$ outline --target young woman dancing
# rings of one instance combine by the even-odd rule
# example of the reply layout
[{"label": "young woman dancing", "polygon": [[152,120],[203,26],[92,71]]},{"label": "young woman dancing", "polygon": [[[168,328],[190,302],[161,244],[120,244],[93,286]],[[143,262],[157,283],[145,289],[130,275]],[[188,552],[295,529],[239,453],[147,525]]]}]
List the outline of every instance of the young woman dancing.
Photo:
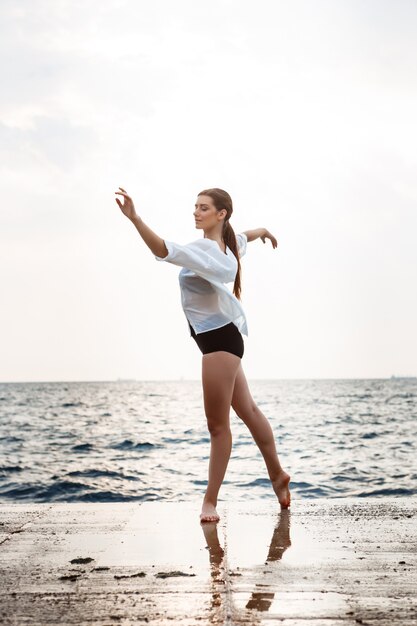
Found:
[{"label": "young woman dancing", "polygon": [[[231,453],[232,443],[229,415],[231,405],[237,415],[248,427],[263,456],[274,491],[282,508],[290,507],[289,474],[284,471],[278,458],[273,432],[269,422],[252,398],[241,363],[244,350],[242,333],[248,336],[245,314],[240,301],[240,258],[246,251],[247,243],[259,238],[264,242],[270,238],[273,248],[277,248],[277,240],[266,228],[260,228],[235,234],[229,220],[233,212],[232,199],[226,191],[216,188],[203,190],[198,195],[194,210],[195,227],[203,231],[205,236],[185,245],[162,239],[148,227],[136,212],[132,199],[122,187],[115,194],[123,196],[123,204],[118,197],[116,201],[124,215],[133,223],[144,241],[158,261],[166,261],[182,267],[179,276],[182,306],[187,319],[189,331],[202,353],[202,377],[204,408],[211,442],[207,489],[204,497],[200,518],[201,522],[217,522],[220,518],[216,510],[218,494],[223,480]],[[234,281],[233,294],[226,284]]]}]

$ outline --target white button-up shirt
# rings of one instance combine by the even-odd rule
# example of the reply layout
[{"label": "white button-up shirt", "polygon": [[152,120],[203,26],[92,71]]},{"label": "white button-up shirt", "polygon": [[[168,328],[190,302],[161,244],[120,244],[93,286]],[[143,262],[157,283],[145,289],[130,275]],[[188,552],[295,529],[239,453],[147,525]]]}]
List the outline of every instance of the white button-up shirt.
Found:
[{"label": "white button-up shirt", "polygon": [[[237,271],[237,260],[230,248],[226,247],[225,254],[216,241],[204,237],[183,245],[164,240],[168,253],[165,257],[154,256],[157,261],[166,261],[182,267],[178,277],[181,291],[181,304],[186,317],[196,334],[219,328],[231,322],[235,324],[240,332],[248,336],[247,324],[245,314],[241,304],[227,284],[234,282]],[[242,233],[236,235],[239,258],[245,254],[247,245],[247,236]]]}]

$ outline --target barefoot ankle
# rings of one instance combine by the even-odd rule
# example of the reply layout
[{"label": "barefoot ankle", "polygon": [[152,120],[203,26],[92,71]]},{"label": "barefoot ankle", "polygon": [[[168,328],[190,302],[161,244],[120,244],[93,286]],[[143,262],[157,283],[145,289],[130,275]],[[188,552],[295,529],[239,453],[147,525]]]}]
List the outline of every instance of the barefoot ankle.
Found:
[{"label": "barefoot ankle", "polygon": [[271,480],[273,482],[274,482],[281,479],[286,478],[290,475],[287,472],[281,468],[278,473],[277,472]]},{"label": "barefoot ankle", "polygon": [[203,505],[211,505],[215,507],[217,506],[217,499],[213,499],[207,498],[205,497],[203,500]]}]

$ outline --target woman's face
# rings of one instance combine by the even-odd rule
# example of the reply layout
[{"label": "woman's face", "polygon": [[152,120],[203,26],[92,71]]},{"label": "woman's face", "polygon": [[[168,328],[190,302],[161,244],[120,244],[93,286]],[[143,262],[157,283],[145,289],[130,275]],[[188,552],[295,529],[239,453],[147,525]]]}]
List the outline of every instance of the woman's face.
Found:
[{"label": "woman's face", "polygon": [[211,197],[207,195],[201,195],[197,197],[194,211],[195,223],[196,228],[200,228],[210,230],[220,223],[226,214],[226,210],[217,211]]}]

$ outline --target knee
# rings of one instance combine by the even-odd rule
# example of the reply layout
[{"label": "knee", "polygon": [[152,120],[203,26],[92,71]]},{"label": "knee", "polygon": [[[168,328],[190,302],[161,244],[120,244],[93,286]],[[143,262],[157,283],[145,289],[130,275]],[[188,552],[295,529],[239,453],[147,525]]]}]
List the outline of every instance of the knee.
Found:
[{"label": "knee", "polygon": [[256,418],[259,412],[259,410],[255,402],[247,403],[244,407],[236,407],[235,411],[238,417],[245,422],[249,422]]},{"label": "knee", "polygon": [[211,436],[221,436],[225,434],[230,434],[230,425],[229,418],[221,420],[217,417],[214,419],[207,416],[207,427],[209,432]]}]

